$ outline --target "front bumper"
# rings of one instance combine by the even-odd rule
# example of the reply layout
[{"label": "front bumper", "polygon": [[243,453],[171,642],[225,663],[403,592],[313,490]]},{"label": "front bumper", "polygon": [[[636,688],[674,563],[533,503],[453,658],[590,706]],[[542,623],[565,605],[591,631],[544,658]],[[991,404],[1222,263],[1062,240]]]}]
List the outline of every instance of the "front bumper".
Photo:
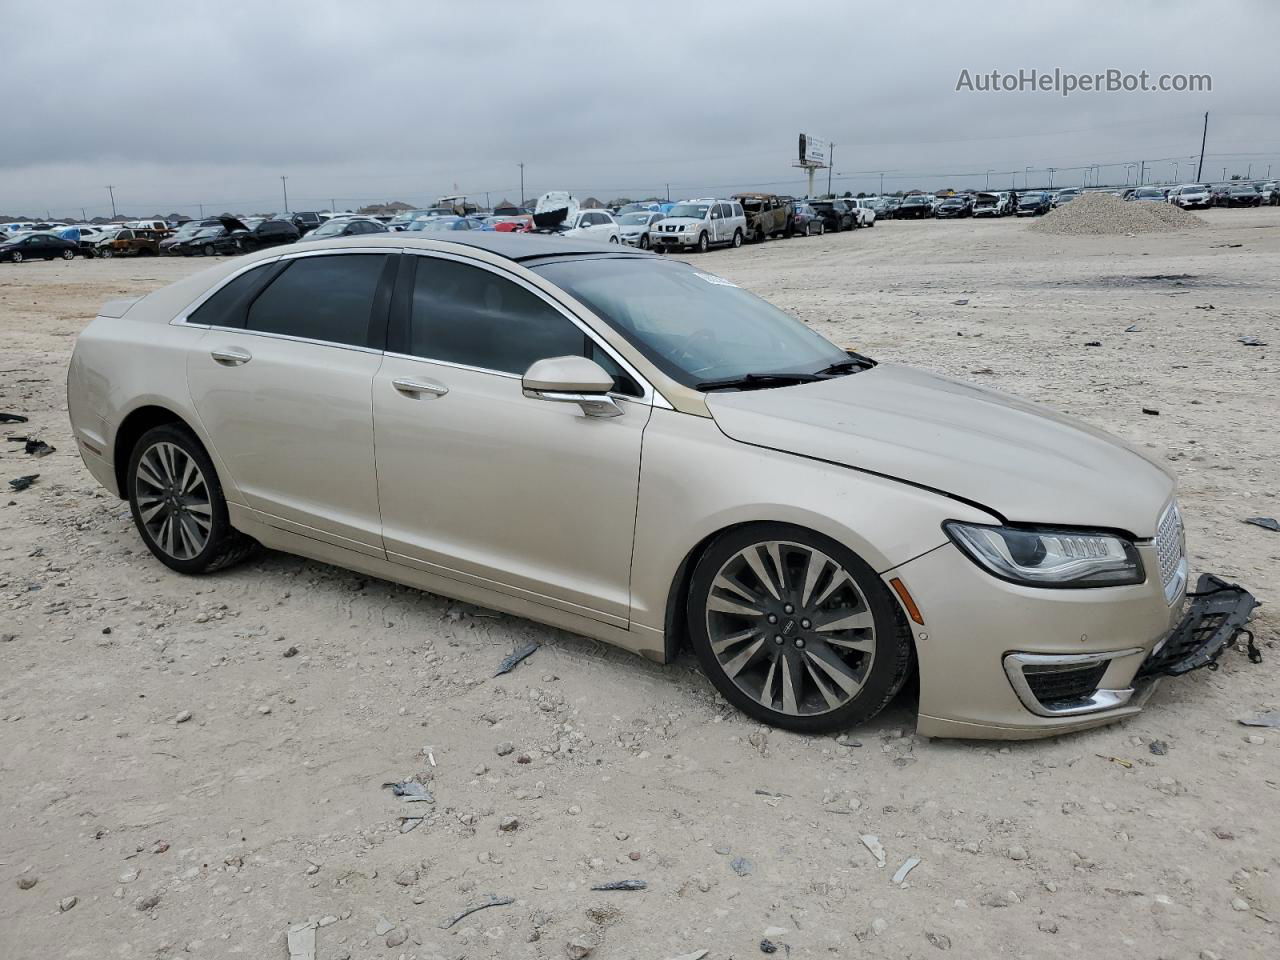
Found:
[{"label": "front bumper", "polygon": [[651,233],[651,246],[658,247],[673,247],[690,248],[697,245],[699,233],[696,231],[687,233],[682,231],[675,233]]},{"label": "front bumper", "polygon": [[[1206,574],[1184,604],[1181,592],[1169,603],[1159,582],[1091,590],[1043,590],[995,580],[948,544],[882,575],[887,579],[899,576],[916,601],[927,624],[914,627],[920,675],[918,732],[925,736],[997,739],[1025,739],[1050,736],[1105,724],[1139,712],[1162,676],[1177,675],[1213,662],[1242,629],[1257,601],[1245,590]],[[1159,569],[1153,545],[1137,545],[1146,570]]]}]

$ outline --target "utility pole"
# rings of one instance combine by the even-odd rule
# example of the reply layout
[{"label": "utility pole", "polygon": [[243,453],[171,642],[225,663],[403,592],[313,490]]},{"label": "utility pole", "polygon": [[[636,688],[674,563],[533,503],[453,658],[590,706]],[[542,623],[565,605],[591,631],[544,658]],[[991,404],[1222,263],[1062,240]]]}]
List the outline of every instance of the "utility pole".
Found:
[{"label": "utility pole", "polygon": [[490,194],[487,190],[485,193],[486,201],[486,209],[492,210],[490,199]]},{"label": "utility pole", "polygon": [[1225,181],[1227,178],[1227,167],[1224,166],[1223,171],[1222,179]]},{"label": "utility pole", "polygon": [[525,163],[523,162],[518,162],[518,166],[520,170],[520,183],[521,205],[523,208],[525,201],[524,171]]},{"label": "utility pole", "polygon": [[1202,135],[1202,143],[1196,177],[1198,182],[1201,178],[1206,141],[1207,139],[1207,126],[1209,114],[1206,110],[1204,117],[1204,123]]},{"label": "utility pole", "polygon": [[198,204],[200,219],[204,220],[203,203]]},{"label": "utility pole", "polygon": [[1145,185],[1145,160],[1140,161],[1140,173],[1139,186]]},{"label": "utility pole", "polygon": [[670,202],[670,186],[668,182],[666,185],[666,192],[667,202]]},{"label": "utility pole", "polygon": [[1048,183],[1049,188],[1052,189],[1053,187],[1053,175],[1056,169],[1057,168],[1049,167],[1047,169],[1049,182]]},{"label": "utility pole", "polygon": [[990,184],[990,174],[992,171],[988,169],[985,175],[986,178],[985,189],[989,190]]},{"label": "utility pole", "polygon": [[81,207],[82,213],[82,222],[87,222],[87,215],[85,211],[85,208]]},{"label": "utility pole", "polygon": [[287,196],[287,175],[281,175],[280,178],[282,183],[282,187],[284,204],[284,212],[289,213],[289,208]]},{"label": "utility pole", "polygon": [[884,174],[882,171],[879,175],[880,179],[880,184],[879,195],[882,196],[884,195],[883,185],[884,187]]},{"label": "utility pole", "polygon": [[1024,170],[1024,190],[1029,189],[1029,173],[1032,167],[1028,166]]},{"label": "utility pole", "polygon": [[330,212],[332,213],[336,213],[336,200],[331,197],[331,201]]},{"label": "utility pole", "polygon": [[1247,166],[1246,180],[1252,180],[1251,173],[1251,161]]},{"label": "utility pole", "polygon": [[111,200],[112,214],[113,219],[117,216],[116,209],[114,200],[113,185],[107,185],[106,189],[108,189]]},{"label": "utility pole", "polygon": [[831,180],[834,161],[834,144],[831,144],[830,147],[828,159],[828,195],[832,195],[832,185]]}]

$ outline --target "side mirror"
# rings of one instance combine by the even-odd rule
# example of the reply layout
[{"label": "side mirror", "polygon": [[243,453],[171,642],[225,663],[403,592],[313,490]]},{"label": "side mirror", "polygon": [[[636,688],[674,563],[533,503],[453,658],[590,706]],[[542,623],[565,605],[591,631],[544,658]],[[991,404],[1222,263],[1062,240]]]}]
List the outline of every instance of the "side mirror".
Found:
[{"label": "side mirror", "polygon": [[614,389],[613,378],[597,363],[582,356],[564,356],[540,360],[531,365],[522,378],[523,393],[526,397],[554,402],[577,403],[586,416],[608,418],[622,415],[625,411],[608,393]]}]

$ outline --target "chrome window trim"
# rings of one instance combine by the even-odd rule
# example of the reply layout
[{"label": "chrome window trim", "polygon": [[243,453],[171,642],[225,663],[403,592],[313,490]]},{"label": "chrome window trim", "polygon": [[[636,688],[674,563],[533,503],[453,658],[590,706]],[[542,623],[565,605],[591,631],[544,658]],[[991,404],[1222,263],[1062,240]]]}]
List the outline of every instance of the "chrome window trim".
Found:
[{"label": "chrome window trim", "polygon": [[[611,347],[599,339],[595,332],[570,310],[523,277],[485,261],[446,251],[427,251],[412,249],[403,252],[416,256],[451,260],[482,269],[515,283],[541,300],[579,329],[591,342],[614,360],[641,388],[643,395],[636,397],[610,391],[608,395],[669,409],[673,409],[649,381]],[[403,359],[414,360],[522,380],[522,375],[498,370],[414,355],[388,353],[387,355]]]}]

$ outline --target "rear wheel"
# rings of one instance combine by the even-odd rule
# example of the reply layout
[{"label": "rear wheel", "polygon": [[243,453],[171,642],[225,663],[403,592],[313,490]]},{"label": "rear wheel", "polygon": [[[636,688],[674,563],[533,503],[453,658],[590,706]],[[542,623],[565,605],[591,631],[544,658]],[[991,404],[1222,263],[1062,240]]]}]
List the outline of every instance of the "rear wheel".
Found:
[{"label": "rear wheel", "polygon": [[23,260],[23,254],[19,251],[14,250],[10,256],[11,262],[16,263],[21,263]]},{"label": "rear wheel", "polygon": [[741,247],[743,243],[743,235],[741,230],[735,230],[732,241],[732,245],[735,249]]},{"label": "rear wheel", "polygon": [[172,569],[187,574],[207,573],[234,564],[249,555],[257,544],[232,528],[220,483],[208,454],[193,434],[183,426],[165,423],[146,432],[138,441],[130,457],[127,478],[127,492],[134,521],[146,545],[156,557]]},{"label": "rear wheel", "polygon": [[61,255],[63,260],[70,260],[74,259],[75,251],[71,249],[64,249]]},{"label": "rear wheel", "polygon": [[805,223],[803,235],[807,237],[811,236],[811,223]]},{"label": "rear wheel", "polygon": [[688,619],[694,648],[705,673],[725,698],[755,719],[787,729],[806,732],[827,732],[863,722],[878,714],[904,684],[911,664],[911,638],[884,584],[866,562],[836,541],[791,524],[759,523],[728,532],[712,543],[695,568],[688,601]]}]

